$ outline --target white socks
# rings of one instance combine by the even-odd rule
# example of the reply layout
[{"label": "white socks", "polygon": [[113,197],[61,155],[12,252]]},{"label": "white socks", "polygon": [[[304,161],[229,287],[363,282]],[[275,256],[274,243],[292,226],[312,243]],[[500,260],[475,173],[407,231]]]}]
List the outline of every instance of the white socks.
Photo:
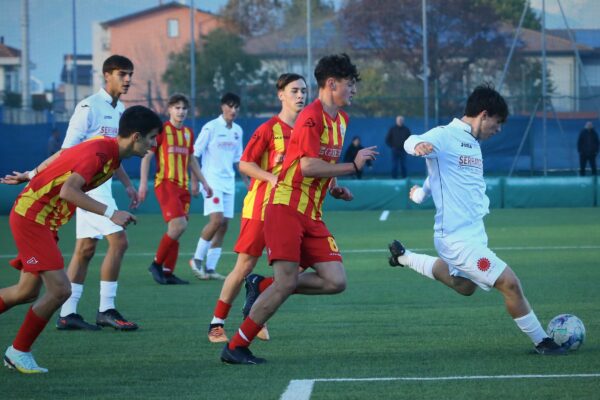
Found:
[{"label": "white socks", "polygon": [[222,248],[212,248],[208,250],[206,258],[206,270],[209,271],[215,271],[217,264],[222,252]]},{"label": "white socks", "polygon": [[197,246],[194,256],[194,259],[200,260],[204,260],[204,259],[207,254],[210,245],[210,241],[207,241],[200,237]]},{"label": "white socks", "polygon": [[406,250],[403,256],[398,257],[398,260],[402,265],[407,266],[417,272],[431,279],[435,280],[433,273],[433,267],[435,262],[438,258],[423,254],[414,253],[408,250]]},{"label": "white socks", "polygon": [[83,284],[71,283],[71,296],[67,300],[62,306],[60,313],[60,317],[65,317],[73,313],[77,313],[77,306],[80,299],[82,295],[83,289]]},{"label": "white socks", "polygon": [[533,310],[524,316],[514,319],[515,322],[522,332],[524,332],[532,341],[536,345],[540,343],[544,338],[549,337],[543,329],[536,315]]},{"label": "white socks", "polygon": [[115,299],[117,291],[118,282],[114,281],[100,281],[100,302],[99,311],[103,312],[107,310],[115,308]]}]

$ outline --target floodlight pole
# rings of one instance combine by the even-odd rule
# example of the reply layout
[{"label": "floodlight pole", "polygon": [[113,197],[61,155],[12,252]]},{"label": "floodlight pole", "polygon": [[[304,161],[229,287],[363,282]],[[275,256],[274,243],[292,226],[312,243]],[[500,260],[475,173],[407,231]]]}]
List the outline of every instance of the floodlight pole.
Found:
[{"label": "floodlight pole", "polygon": [[515,33],[511,47],[506,61],[504,67],[498,86],[498,92],[501,93],[502,89],[508,70],[514,51],[516,47],[517,41],[520,34],[526,13],[529,7],[529,0],[525,0],[524,7],[520,18],[518,27]]},{"label": "floodlight pole", "polygon": [[21,61],[21,85],[22,101],[21,105],[24,110],[29,110],[31,106],[30,79],[29,42],[29,0],[22,0],[21,7],[21,40],[22,44]]},{"label": "floodlight pole", "polygon": [[422,18],[423,40],[423,85],[424,107],[424,131],[428,131],[429,106],[428,83],[428,76],[429,72],[428,63],[428,48],[427,25],[427,21],[426,0],[422,0]]},{"label": "floodlight pole", "polygon": [[546,55],[546,30],[545,13],[546,15],[545,6],[545,0],[542,0],[542,111],[543,133],[543,162],[544,176],[547,176],[547,108],[546,73],[547,62]]},{"label": "floodlight pole", "polygon": [[77,105],[78,101],[78,90],[77,85],[78,87],[77,60],[77,46],[76,23],[76,0],[72,0],[72,13],[73,47],[72,75],[73,87],[74,105]]},{"label": "floodlight pole", "polygon": [[191,112],[192,128],[192,132],[196,133],[196,120],[195,115],[196,103],[195,99],[196,95],[196,75],[195,71],[196,67],[195,54],[195,35],[194,31],[195,19],[195,13],[194,0],[190,0],[190,92]]}]

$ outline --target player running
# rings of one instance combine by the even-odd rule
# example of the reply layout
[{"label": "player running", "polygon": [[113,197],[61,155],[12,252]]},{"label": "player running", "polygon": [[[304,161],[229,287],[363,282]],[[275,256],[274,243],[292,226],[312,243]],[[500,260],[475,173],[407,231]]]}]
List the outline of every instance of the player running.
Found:
[{"label": "player running", "polygon": [[190,266],[194,274],[198,279],[205,280],[213,279],[224,280],[224,276],[216,272],[216,267],[222,251],[222,243],[228,228],[228,224],[234,213],[235,185],[235,172],[234,165],[238,163],[242,154],[242,148],[243,132],[241,127],[234,122],[239,112],[240,104],[240,98],[235,93],[225,93],[220,100],[222,114],[217,118],[209,122],[203,126],[194,144],[194,156],[202,158],[202,170],[213,191],[212,198],[203,191],[204,201],[204,215],[209,217],[209,221],[203,228],[193,257],[190,261]]},{"label": "player running", "polygon": [[[239,292],[246,276],[251,273],[262,254],[265,244],[263,232],[264,228],[264,212],[271,190],[277,183],[277,177],[281,170],[287,146],[295,120],[306,103],[306,83],[302,75],[287,72],[279,77],[276,84],[278,97],[282,104],[281,111],[256,129],[245,149],[239,164],[240,172],[250,177],[249,191],[244,200],[239,236],[234,249],[238,254],[236,264],[225,280],[218,300],[214,310],[214,315],[208,329],[208,339],[212,342],[224,342],[228,340],[224,329],[224,325],[232,304]],[[270,339],[266,326],[257,336],[264,340]]]},{"label": "player running", "polygon": [[[145,200],[147,193],[148,174],[151,161],[157,154],[157,160],[154,186],[156,196],[160,205],[163,217],[168,226],[167,231],[162,237],[153,261],[149,268],[153,278],[158,284],[187,284],[190,283],[177,277],[174,272],[179,253],[179,238],[187,229],[191,196],[188,187],[188,166],[195,176],[197,181],[201,182],[208,197],[212,197],[212,190],[202,175],[198,161],[195,156],[190,157],[193,153],[194,133],[190,128],[183,125],[189,109],[189,100],[182,94],[173,94],[168,101],[168,108],[169,120],[163,124],[163,128],[157,139],[157,146],[142,159],[138,195],[140,203]],[[192,186],[192,194],[199,195],[198,184]]]},{"label": "player running", "polygon": [[[131,222],[136,222],[136,218],[128,212],[116,210],[115,205],[100,203],[86,192],[106,182],[120,166],[123,159],[133,156],[142,157],[156,143],[155,139],[162,125],[160,118],[153,111],[141,106],[134,106],[125,111],[121,119],[117,138],[98,137],[57,153],[32,171],[5,176],[0,183],[15,184],[30,181],[17,198],[9,216],[10,227],[18,252],[17,257],[9,263],[21,272],[17,285],[0,289],[0,314],[17,305],[33,302],[11,346],[7,348],[4,357],[4,364],[23,373],[44,373],[49,371],[38,365],[31,352],[31,347],[54,313],[71,294],[71,285],[65,272],[63,257],[57,245],[59,228],[71,218],[76,207],[109,219],[116,225],[124,228]],[[38,298],[42,285],[46,287],[44,294]]]},{"label": "player running", "polygon": [[428,176],[422,187],[414,186],[410,192],[410,198],[418,204],[431,194],[436,207],[434,230],[434,244],[440,258],[411,252],[405,249],[399,241],[394,241],[388,246],[392,255],[389,260],[391,266],[406,266],[427,277],[439,281],[463,295],[471,296],[478,286],[487,291],[495,287],[503,296],[507,310],[517,325],[533,342],[537,353],[547,355],[565,354],[564,350],[547,335],[525,297],[519,279],[509,266],[488,248],[488,240],[483,221],[484,216],[489,213],[489,200],[485,193],[486,186],[483,176],[483,161],[479,142],[487,139],[499,132],[508,115],[508,108],[502,96],[489,86],[478,86],[467,99],[465,114],[461,119],[455,119],[448,125],[435,128],[421,135],[412,135],[406,141],[404,146],[407,153],[426,158]]},{"label": "player running", "polygon": [[[348,122],[348,116],[341,108],[351,104],[359,77],[357,69],[346,54],[324,56],[316,66],[315,75],[319,88],[318,98],[301,111],[294,125],[292,135],[276,187],[272,190],[265,212],[264,232],[268,258],[273,268],[275,280],[258,298],[237,332],[221,351],[221,361],[232,364],[260,364],[267,360],[253,356],[249,346],[264,324],[292,293],[311,294],[335,294],[345,290],[346,276],[341,255],[333,237],[322,220],[322,204],[328,191],[335,198],[351,201],[354,195],[346,188],[338,186],[334,177],[351,174],[362,169],[366,161],[376,158],[375,146],[360,150],[353,162],[337,164],[342,151],[344,136]],[[298,274],[299,265],[312,267],[314,271]]]}]

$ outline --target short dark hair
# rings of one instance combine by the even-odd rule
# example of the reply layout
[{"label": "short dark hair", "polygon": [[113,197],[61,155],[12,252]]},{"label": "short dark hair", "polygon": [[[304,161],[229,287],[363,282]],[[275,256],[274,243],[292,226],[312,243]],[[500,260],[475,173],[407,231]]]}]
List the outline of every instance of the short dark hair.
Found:
[{"label": "short dark hair", "polygon": [[306,82],[305,78],[301,75],[294,73],[285,73],[280,75],[276,83],[276,89],[279,91],[284,90],[286,86],[292,82],[302,79],[306,84]]},{"label": "short dark hair", "polygon": [[509,114],[507,103],[504,99],[494,88],[491,84],[487,83],[476,87],[470,95],[467,100],[464,114],[468,117],[475,117],[483,111],[486,111],[490,117],[495,116],[499,116],[502,123],[506,120]]},{"label": "short dark hair", "polygon": [[241,102],[241,100],[239,96],[233,93],[229,92],[227,92],[222,96],[220,100],[220,104],[223,105],[225,104],[229,106],[240,106]]},{"label": "short dark hair", "polygon": [[102,70],[103,74],[106,73],[112,73],[112,71],[120,69],[133,70],[134,68],[132,61],[128,58],[124,56],[118,55],[112,55],[104,61]]},{"label": "short dark hair", "polygon": [[315,69],[314,74],[319,88],[323,88],[327,79],[332,77],[337,80],[342,79],[352,79],[357,82],[360,81],[360,76],[356,66],[351,61],[349,56],[345,53],[329,55],[319,60]]},{"label": "short dark hair", "polygon": [[180,102],[183,102],[186,108],[190,108],[190,104],[188,98],[183,94],[179,93],[175,93],[169,97],[167,104],[168,106],[169,107],[176,104]]},{"label": "short dark hair", "polygon": [[159,116],[153,111],[146,107],[139,105],[135,105],[126,109],[121,116],[119,123],[119,131],[118,135],[121,137],[126,138],[130,137],[134,132],[138,132],[144,137],[148,135],[152,130],[156,129],[160,130],[163,124]]}]

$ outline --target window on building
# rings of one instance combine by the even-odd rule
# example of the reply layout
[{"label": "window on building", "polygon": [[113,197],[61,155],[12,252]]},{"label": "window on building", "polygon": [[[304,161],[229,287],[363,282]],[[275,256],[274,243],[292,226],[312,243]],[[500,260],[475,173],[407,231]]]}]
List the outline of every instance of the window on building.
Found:
[{"label": "window on building", "polygon": [[167,29],[167,33],[169,38],[179,37],[179,24],[177,19],[170,19],[168,20]]}]

